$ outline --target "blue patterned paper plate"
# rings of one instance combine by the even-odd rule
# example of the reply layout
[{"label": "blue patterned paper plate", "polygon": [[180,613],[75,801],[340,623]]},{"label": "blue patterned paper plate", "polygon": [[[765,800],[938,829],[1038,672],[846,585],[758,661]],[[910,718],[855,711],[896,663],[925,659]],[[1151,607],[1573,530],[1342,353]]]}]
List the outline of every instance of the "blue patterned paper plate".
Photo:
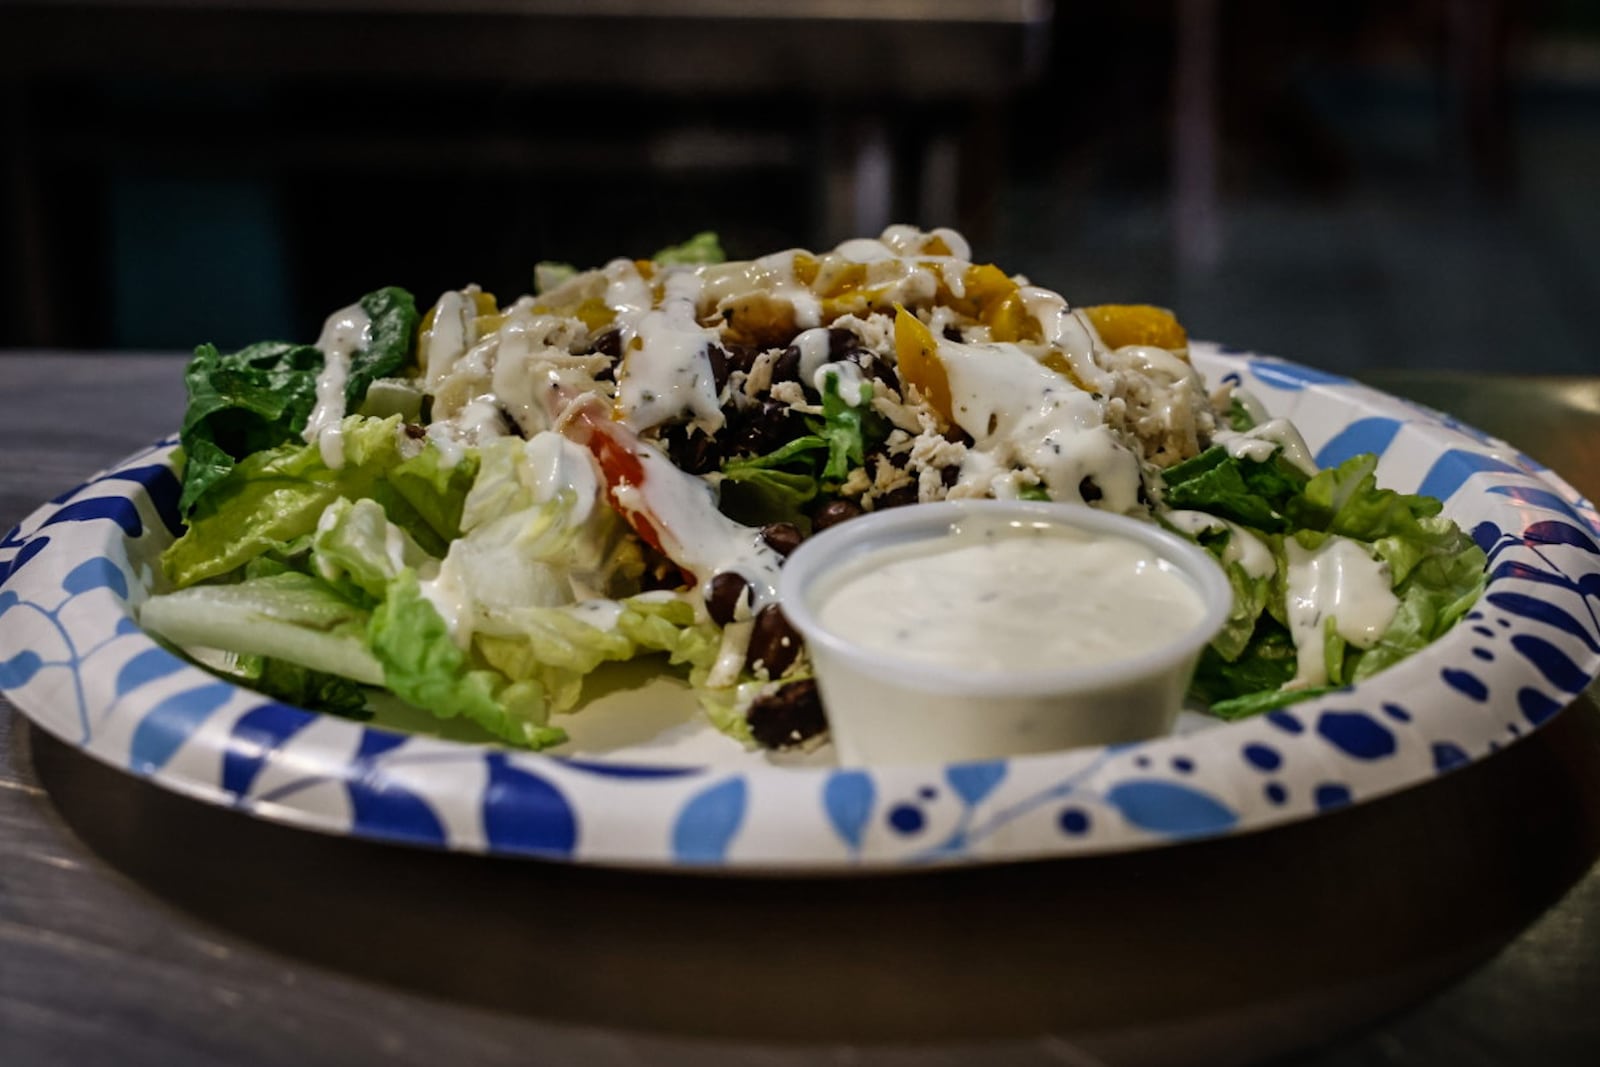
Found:
[{"label": "blue patterned paper plate", "polygon": [[1504,444],[1438,414],[1335,376],[1273,359],[1197,344],[1194,361],[1212,382],[1235,376],[1273,412],[1296,421],[1323,467],[1364,451],[1380,452],[1383,485],[1437,496],[1489,554],[1491,579],[1479,608],[1442,641],[1365,684],[1266,716],[1142,743],[980,763],[854,769],[773,763],[695,725],[668,725],[652,741],[567,759],[415,734],[309,713],[218,680],[161,648],[140,631],[131,613],[159,574],[155,559],[178,528],[170,439],[139,453],[39,509],[0,542],[0,689],[40,727],[110,764],[205,801],[321,831],[469,851],[638,867],[819,872],[1091,854],[1249,831],[1312,816],[1413,785],[1488,755],[1546,721],[1600,672],[1600,525],[1594,507],[1546,469]]}]

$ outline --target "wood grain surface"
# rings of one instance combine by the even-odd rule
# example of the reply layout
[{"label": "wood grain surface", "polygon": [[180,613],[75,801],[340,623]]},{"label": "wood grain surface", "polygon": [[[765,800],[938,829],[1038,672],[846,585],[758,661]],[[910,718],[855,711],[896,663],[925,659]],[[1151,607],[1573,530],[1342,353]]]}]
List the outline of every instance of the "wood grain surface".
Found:
[{"label": "wood grain surface", "polygon": [[[1438,781],[1297,826],[1197,845],[1104,858],[865,879],[746,879],[629,873],[447,855],[329,837],[262,823],[139,782],[41,734],[0,700],[0,1064],[260,1065],[347,1064],[1163,1064],[1273,1062],[1304,1064],[1590,1064],[1600,1043],[1600,710],[1589,696],[1504,753]],[[177,424],[182,400],[178,358],[0,354],[0,526]],[[1390,377],[1381,382],[1500,433],[1595,493],[1600,479],[1600,381]]]}]

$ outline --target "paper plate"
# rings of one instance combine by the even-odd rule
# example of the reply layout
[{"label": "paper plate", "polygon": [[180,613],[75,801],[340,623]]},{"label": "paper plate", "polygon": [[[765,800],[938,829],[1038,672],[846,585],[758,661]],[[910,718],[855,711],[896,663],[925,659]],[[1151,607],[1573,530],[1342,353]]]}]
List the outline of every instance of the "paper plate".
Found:
[{"label": "paper plate", "polygon": [[[1306,819],[1425,781],[1488,755],[1542,724],[1582,691],[1600,669],[1600,525],[1594,507],[1548,470],[1503,443],[1439,414],[1336,376],[1276,359],[1196,344],[1192,357],[1210,382],[1234,379],[1300,428],[1324,468],[1363,451],[1379,453],[1381,485],[1435,496],[1489,554],[1490,582],[1477,610],[1430,648],[1358,686],[1260,717],[1142,743],[976,763],[848,769],[827,766],[825,753],[799,765],[744,750],[675,711],[633,719],[645,728],[608,745],[594,728],[580,757],[525,753],[315,714],[226,683],[165,650],[141,632],[130,613],[156,580],[158,555],[180,529],[171,440],[161,441],[42,507],[0,541],[0,689],[39,727],[105,762],[207,802],[319,831],[459,850],[621,866],[813,873],[1007,861],[1155,847]],[[617,712],[600,711],[590,721],[616,724]]]}]

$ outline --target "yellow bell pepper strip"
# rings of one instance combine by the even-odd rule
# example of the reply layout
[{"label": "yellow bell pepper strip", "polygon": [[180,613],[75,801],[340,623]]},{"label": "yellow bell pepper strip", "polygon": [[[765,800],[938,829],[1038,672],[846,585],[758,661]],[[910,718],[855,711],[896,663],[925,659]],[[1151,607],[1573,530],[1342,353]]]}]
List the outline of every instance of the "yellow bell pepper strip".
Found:
[{"label": "yellow bell pepper strip", "polygon": [[1099,305],[1082,308],[1105,344],[1112,349],[1128,345],[1148,345],[1175,351],[1187,349],[1187,334],[1173,313],[1166,309],[1149,305]]},{"label": "yellow bell pepper strip", "polygon": [[951,393],[947,372],[937,353],[938,342],[928,327],[912,313],[897,304],[894,330],[898,369],[902,381],[916,386],[923,398],[947,424],[953,422]]}]

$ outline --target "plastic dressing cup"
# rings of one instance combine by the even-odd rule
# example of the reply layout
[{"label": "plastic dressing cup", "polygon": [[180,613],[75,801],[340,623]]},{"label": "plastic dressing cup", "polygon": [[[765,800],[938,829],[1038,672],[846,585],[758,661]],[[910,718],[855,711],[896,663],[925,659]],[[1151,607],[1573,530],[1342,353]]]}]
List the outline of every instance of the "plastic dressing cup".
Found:
[{"label": "plastic dressing cup", "polygon": [[1136,740],[1170,733],[1201,652],[1225,622],[1233,600],[1228,578],[1208,552],[1155,524],[1078,505],[1031,501],[963,500],[905,507],[857,517],[809,538],[788,558],[781,573],[780,595],[785,613],[807,643],[840,763],[867,764],[960,761]]}]

